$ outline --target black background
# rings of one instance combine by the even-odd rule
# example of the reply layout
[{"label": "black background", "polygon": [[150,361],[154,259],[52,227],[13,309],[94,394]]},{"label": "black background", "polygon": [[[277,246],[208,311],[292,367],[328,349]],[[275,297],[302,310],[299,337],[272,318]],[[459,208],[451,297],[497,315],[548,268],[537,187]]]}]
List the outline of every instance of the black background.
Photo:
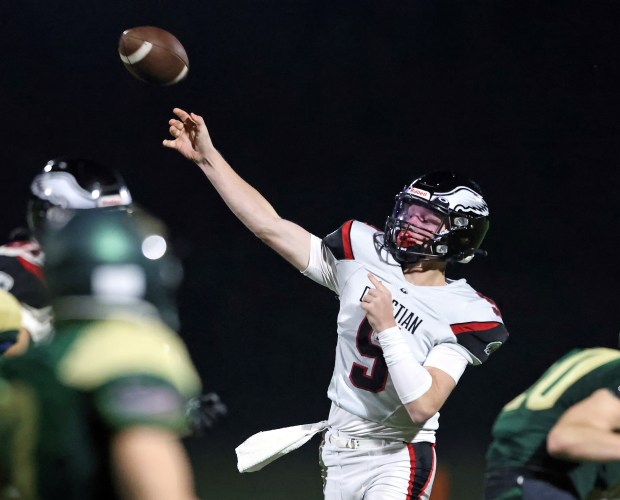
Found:
[{"label": "black background", "polygon": [[[205,115],[215,144],[234,167],[272,202],[281,215],[322,236],[352,217],[381,227],[400,188],[423,171],[456,169],[479,181],[492,211],[491,229],[484,244],[490,255],[451,270],[452,277],[465,276],[474,287],[498,302],[512,337],[484,366],[468,370],[442,411],[437,452],[451,482],[451,499],[477,498],[490,427],[500,407],[534,380],[550,362],[574,346],[617,345],[618,201],[619,24],[620,4],[614,1],[429,1],[392,2],[303,0],[113,1],[70,2],[23,0],[0,4],[0,86],[3,235],[23,223],[29,182],[50,157],[76,153],[120,169],[136,200],[168,223],[187,274],[179,295],[183,335],[208,390],[216,390],[230,407],[230,418],[204,439],[187,441],[195,465],[199,493],[205,498],[321,498],[316,440],[258,473],[238,475],[233,448],[253,432],[324,419],[328,411],[327,388],[333,365],[337,301],[330,292],[305,279],[245,230],[228,211],[196,166],[161,146],[174,105]],[[117,55],[118,37],[125,28],[151,24],[174,32],[188,51],[191,68],[187,80],[170,87],[152,87],[131,77]]]}]

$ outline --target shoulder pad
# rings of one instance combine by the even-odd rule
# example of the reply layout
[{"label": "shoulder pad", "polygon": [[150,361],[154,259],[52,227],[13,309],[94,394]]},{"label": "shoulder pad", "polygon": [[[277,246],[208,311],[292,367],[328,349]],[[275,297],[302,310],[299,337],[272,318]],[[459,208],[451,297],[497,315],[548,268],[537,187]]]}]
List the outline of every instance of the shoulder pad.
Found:
[{"label": "shoulder pad", "polygon": [[369,251],[376,255],[378,251],[376,239],[378,235],[382,241],[382,234],[380,230],[369,224],[355,220],[349,220],[343,224],[340,228],[323,238],[323,242],[331,251],[338,260],[359,260]]},{"label": "shoulder pad", "polygon": [[82,330],[71,348],[70,353],[63,360],[59,367],[59,374],[65,383],[88,391],[117,379],[137,375],[154,377],[166,381],[182,394],[192,396],[200,391],[200,381],[183,342],[175,333],[159,322],[142,320],[138,321],[107,320],[94,322]]},{"label": "shoulder pad", "polygon": [[353,224],[354,220],[349,220],[343,224],[340,228],[323,238],[323,242],[330,250],[337,260],[350,260],[354,258],[351,240],[351,228]]},{"label": "shoulder pad", "polygon": [[470,322],[450,325],[451,328],[457,339],[458,343],[469,351],[475,358],[478,362],[474,364],[480,364],[487,360],[490,354],[499,348],[508,338],[509,334],[502,322],[491,321],[489,322]]}]

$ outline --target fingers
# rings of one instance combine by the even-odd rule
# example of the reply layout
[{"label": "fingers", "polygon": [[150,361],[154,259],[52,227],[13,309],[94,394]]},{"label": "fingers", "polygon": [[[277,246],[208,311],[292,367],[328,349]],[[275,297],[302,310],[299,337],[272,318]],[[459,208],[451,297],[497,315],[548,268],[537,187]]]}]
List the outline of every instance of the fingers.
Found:
[{"label": "fingers", "polygon": [[184,126],[184,123],[178,120],[174,119],[170,119],[169,122],[168,122],[171,127],[174,127],[180,130],[183,130]]},{"label": "fingers", "polygon": [[368,277],[377,290],[387,290],[380,280],[378,280],[375,276],[370,273],[368,273]]},{"label": "fingers", "polygon": [[362,299],[362,306],[364,306],[364,303],[370,304],[375,301],[380,302],[391,303],[392,299],[391,292],[384,286],[382,282],[378,280],[375,276],[370,273],[369,272],[368,277],[375,288],[369,288],[364,295]]},{"label": "fingers", "polygon": [[172,124],[169,128],[169,132],[173,137],[177,138],[181,136],[185,131],[185,127],[181,124],[181,126],[180,127],[175,124]]},{"label": "fingers", "polygon": [[180,108],[174,107],[173,112],[176,118],[171,118],[168,122],[170,135],[174,138],[173,140],[167,139],[162,142],[163,146],[183,152],[189,144],[194,151],[210,149],[212,145],[204,120],[201,116],[194,113],[190,113]]},{"label": "fingers", "polygon": [[203,117],[192,112],[190,115],[191,118],[195,123],[205,125],[204,119],[202,118]]},{"label": "fingers", "polygon": [[177,107],[173,108],[173,112],[181,121],[185,121],[186,119],[190,117],[190,115],[185,111],[179,108],[175,108]]},{"label": "fingers", "polygon": [[[169,122],[170,127],[169,128],[169,132],[175,139],[181,136],[184,131],[184,127],[183,123],[178,120],[174,119],[170,119]],[[176,149],[176,142],[177,141],[173,140],[166,139],[162,141],[163,146],[169,148]]]},{"label": "fingers", "polygon": [[375,288],[368,288],[362,299],[362,302],[366,302],[368,303],[374,300],[380,300],[384,297],[391,301],[391,292],[384,286],[382,282],[378,280],[375,276],[370,273],[369,272],[368,277]]},{"label": "fingers", "polygon": [[169,122],[172,126],[173,122],[175,127],[181,127],[190,125],[194,127],[198,126],[200,124],[204,125],[204,121],[201,116],[197,115],[194,113],[189,113],[179,108],[173,108],[173,113],[180,119],[178,120],[171,119]]}]

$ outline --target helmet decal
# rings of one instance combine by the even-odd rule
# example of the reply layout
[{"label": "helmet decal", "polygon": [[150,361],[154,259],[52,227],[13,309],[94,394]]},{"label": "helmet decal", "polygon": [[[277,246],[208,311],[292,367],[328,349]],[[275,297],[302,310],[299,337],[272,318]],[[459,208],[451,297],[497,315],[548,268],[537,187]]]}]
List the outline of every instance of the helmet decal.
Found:
[{"label": "helmet decal", "polygon": [[33,181],[31,188],[33,194],[39,198],[47,201],[51,204],[63,208],[69,208],[84,209],[96,207],[96,203],[91,193],[82,188],[71,174],[64,172],[49,172],[37,176]]},{"label": "helmet decal", "polygon": [[415,196],[417,196],[426,200],[430,200],[431,198],[431,193],[427,191],[421,189],[411,185],[407,188],[406,192],[407,192]]},{"label": "helmet decal", "polygon": [[27,218],[29,228],[35,239],[41,239],[49,223],[62,223],[74,210],[93,209],[118,209],[125,210],[130,209],[132,202],[131,194],[120,174],[115,170],[88,160],[77,158],[71,159],[58,159],[49,161],[40,173],[34,177],[30,187],[30,197],[28,205]]},{"label": "helmet decal", "polygon": [[489,212],[487,204],[480,194],[467,187],[459,186],[451,191],[444,193],[434,193],[431,198],[431,202],[446,206],[449,210],[462,213],[483,216],[488,216]]}]

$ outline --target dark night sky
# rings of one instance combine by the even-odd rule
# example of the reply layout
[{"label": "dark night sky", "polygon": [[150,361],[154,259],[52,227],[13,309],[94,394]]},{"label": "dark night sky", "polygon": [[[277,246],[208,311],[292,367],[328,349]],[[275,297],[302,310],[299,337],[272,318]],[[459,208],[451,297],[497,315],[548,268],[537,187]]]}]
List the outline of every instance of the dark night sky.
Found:
[{"label": "dark night sky", "polygon": [[[616,345],[617,333],[618,224],[620,72],[620,4],[614,1],[429,1],[391,2],[306,0],[108,1],[71,2],[24,0],[0,4],[2,140],[0,163],[4,172],[2,235],[23,222],[28,183],[48,158],[73,152],[119,168],[137,201],[167,222],[185,264],[186,279],[180,293],[183,332],[207,388],[221,393],[232,413],[217,432],[191,445],[200,468],[200,488],[206,498],[241,499],[244,486],[271,500],[293,497],[284,484],[264,482],[300,462],[307,497],[294,490],[297,499],[321,497],[314,445],[253,476],[235,476],[233,447],[255,431],[325,419],[329,406],[325,393],[332,369],[337,302],[330,292],[305,279],[255,239],[232,217],[196,167],[161,146],[174,105],[205,115],[215,144],[238,172],[265,194],[282,215],[323,236],[351,217],[382,226],[398,189],[422,172],[448,168],[463,171],[481,184],[492,212],[491,228],[484,245],[490,256],[452,270],[499,304],[512,337],[484,366],[468,371],[443,410],[437,451],[458,478],[466,461],[481,461],[493,418],[501,406],[536,378],[547,364],[573,346]],[[116,51],[118,37],[125,28],[152,24],[173,32],[185,44],[192,68],[186,81],[171,87],[152,87],[133,79],[123,67]],[[477,476],[470,487],[453,488],[454,498],[476,498]]]}]

